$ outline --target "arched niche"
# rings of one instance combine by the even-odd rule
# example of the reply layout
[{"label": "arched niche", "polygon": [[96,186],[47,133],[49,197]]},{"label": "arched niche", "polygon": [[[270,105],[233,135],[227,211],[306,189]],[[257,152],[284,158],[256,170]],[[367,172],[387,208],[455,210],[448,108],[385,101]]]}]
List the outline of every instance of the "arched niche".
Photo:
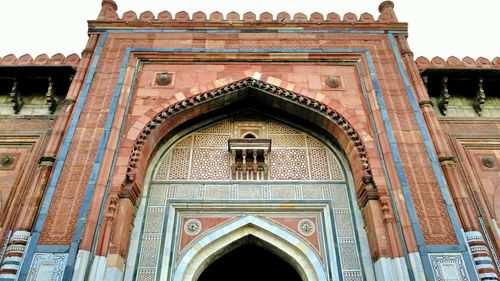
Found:
[{"label": "arched niche", "polygon": [[[296,258],[302,262],[313,263],[316,268],[330,268],[335,279],[344,274],[354,274],[360,277],[373,275],[368,245],[354,191],[351,171],[340,143],[324,130],[309,122],[305,122],[286,112],[270,111],[268,107],[245,100],[241,103],[233,103],[221,110],[189,120],[163,137],[148,168],[140,205],[135,222],[127,264],[126,280],[132,280],[133,276],[146,277],[149,264],[141,264],[143,252],[155,251],[161,248],[156,257],[156,270],[154,274],[162,280],[190,280],[199,274],[213,259],[200,261],[200,265],[190,267],[187,279],[170,279],[185,263],[194,263],[192,249],[198,249],[207,243],[210,236],[195,236],[184,245],[175,239],[184,235],[186,224],[171,203],[178,202],[192,212],[190,217],[210,211],[223,212],[217,208],[226,202],[235,203],[231,207],[233,214],[252,213],[254,218],[268,215],[259,208],[269,208],[270,204],[276,204],[273,212],[279,213],[286,209],[283,204],[291,202],[290,211],[300,205],[294,212],[284,214],[291,216],[301,215],[302,209],[314,209],[320,216],[314,222],[317,228],[318,246],[313,252],[316,258],[309,253],[306,257]],[[286,150],[301,151],[305,157],[300,161],[308,174],[304,177],[289,177],[299,172],[281,163],[281,159],[290,159],[286,153],[279,154],[277,165],[273,168],[273,156],[271,156],[271,169],[283,167],[291,170],[285,174],[278,172],[267,179],[256,181],[235,180],[231,178],[229,157],[227,145],[229,138],[246,136],[250,132],[259,138],[270,138],[273,143],[273,153]],[[193,177],[190,173],[202,165],[190,161],[187,165],[178,159],[199,159],[199,155],[194,157],[195,149],[217,150],[218,160],[206,163],[209,172]],[[293,241],[293,246],[301,243],[310,249],[314,243],[308,236],[297,231],[298,225],[296,230],[282,231],[279,227],[269,232]],[[306,265],[298,267],[295,260],[282,255],[292,250],[285,247],[278,247],[272,251],[294,266],[304,280],[328,280],[312,276],[319,274],[317,269],[312,273],[305,273]],[[221,234],[230,231],[225,227],[214,226],[201,235]],[[221,170],[211,170],[215,166],[226,167],[222,177],[207,177]],[[347,232],[334,230],[341,224],[349,228]],[[344,260],[348,263],[345,271],[337,265]],[[206,146],[196,144],[198,139],[210,144]],[[312,156],[324,159],[315,164]],[[323,167],[314,175],[311,168]],[[162,230],[155,233],[148,230],[157,227]],[[219,249],[223,253],[232,242]],[[348,259],[344,257],[352,252],[355,257]],[[155,239],[159,242],[153,245],[146,244]],[[183,151],[173,158],[176,150]],[[151,217],[157,218],[151,222],[146,221]],[[244,231],[248,234],[249,228],[245,226]],[[173,176],[172,169],[176,170]]]},{"label": "arched niche", "polygon": [[134,124],[133,128],[144,126],[143,130],[129,135],[133,140],[133,145],[129,160],[126,178],[120,191],[120,197],[129,197],[134,205],[142,190],[146,172],[150,164],[152,155],[156,152],[165,136],[174,134],[180,124],[187,123],[206,114],[212,114],[217,111],[225,111],[229,107],[239,103],[250,104],[256,108],[267,108],[270,112],[285,113],[298,121],[314,124],[328,135],[333,137],[344,151],[353,174],[357,196],[360,205],[364,205],[369,200],[378,199],[379,195],[371,173],[369,157],[379,158],[374,151],[367,150],[362,138],[366,136],[368,141],[372,143],[372,138],[368,136],[368,129],[360,122],[356,122],[353,126],[338,110],[352,118],[356,115],[344,108],[333,109],[322,103],[306,96],[251,78],[247,78],[210,91],[193,96],[162,110],[155,109],[145,113],[152,118],[147,124]]}]

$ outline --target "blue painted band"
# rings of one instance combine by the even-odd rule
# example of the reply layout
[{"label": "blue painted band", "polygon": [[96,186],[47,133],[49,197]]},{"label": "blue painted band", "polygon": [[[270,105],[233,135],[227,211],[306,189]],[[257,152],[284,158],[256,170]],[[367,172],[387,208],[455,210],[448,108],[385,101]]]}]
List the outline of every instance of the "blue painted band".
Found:
[{"label": "blue painted band", "polygon": [[71,280],[71,279],[78,250],[79,242],[83,233],[85,222],[95,188],[102,162],[105,154],[107,143],[118,104],[120,94],[125,76],[128,63],[128,58],[130,54],[130,50],[128,48],[125,52],[120,69],[118,80],[119,81],[114,91],[109,110],[105,122],[103,134],[100,141],[95,162],[94,163],[90,179],[89,180],[80,210],[79,217],[73,236],[72,242],[68,257],[66,269],[64,273],[63,280]]},{"label": "blue painted band", "polygon": [[66,253],[68,252],[70,247],[66,245],[43,245],[37,245],[35,251],[36,252],[41,252],[60,253]]},{"label": "blue painted band", "polygon": [[418,103],[414,94],[408,78],[395,40],[394,35],[390,34],[389,37],[390,41],[399,69],[410,103],[426,148],[427,153],[431,161],[432,167],[441,192],[442,197],[446,205],[448,213],[454,228],[455,234],[460,245],[465,245],[466,243],[462,233],[460,225],[458,224],[457,217],[453,208],[453,204],[450,198],[443,174],[441,170],[439,161],[434,149],[431,138],[429,134]]},{"label": "blue painted band", "polygon": [[88,74],[82,90],[75,107],[69,128],[67,132],[58,155],[53,173],[45,193],[42,203],[29,244],[26,250],[19,275],[20,280],[26,279],[28,274],[35,250],[38,243],[41,231],[47,215],[58,182],[60,177],[63,166],[65,162],[74,133],[89,91],[92,82],[96,71],[96,66],[99,61],[103,46],[107,38],[107,34],[105,33],[100,36],[94,57],[89,68]]},{"label": "blue painted band", "polygon": [[[477,276],[471,255],[468,252],[465,240],[454,209],[453,204],[449,195],[444,176],[441,169],[437,156],[432,143],[432,140],[428,131],[415,95],[410,84],[401,56],[398,49],[394,34],[389,34],[388,36],[394,56],[397,62],[399,70],[401,76],[414,114],[421,134],[423,138],[427,153],[431,161],[432,167],[441,192],[441,194],[446,206],[448,215],[451,221],[460,248],[455,250],[454,252],[461,252],[471,280],[477,280]],[[452,252],[447,250],[445,250],[452,246],[445,247],[441,246],[439,248],[443,249],[442,252]],[[428,246],[419,248],[427,250],[434,247]],[[427,263],[427,259],[422,258],[424,262],[424,267]]]},{"label": "blue painted band", "polygon": [[403,194],[404,199],[407,203],[407,207],[412,227],[416,240],[417,244],[419,247],[425,244],[413,201],[410,193],[401,158],[397,145],[396,139],[394,134],[389,116],[377,77],[375,67],[371,55],[367,51],[366,56],[369,69],[377,99],[382,118],[386,132],[392,154],[393,161],[395,165]]},{"label": "blue painted band", "polygon": [[[404,258],[405,263],[408,269],[411,269],[411,264],[408,251],[406,245],[406,241],[400,219],[399,211],[394,200],[391,199],[395,197],[392,185],[389,176],[387,165],[383,151],[377,126],[375,121],[371,103],[367,91],[365,81],[364,81],[362,68],[359,61],[357,64],[358,76],[361,82],[362,89],[369,115],[370,122],[373,129],[374,138],[377,146],[378,153],[382,163],[382,167],[384,172],[384,177],[387,183],[390,198],[391,198],[390,202],[393,209],[398,234],[401,240],[401,246]],[[411,280],[415,280],[415,278],[412,270],[408,270],[409,278]]]}]

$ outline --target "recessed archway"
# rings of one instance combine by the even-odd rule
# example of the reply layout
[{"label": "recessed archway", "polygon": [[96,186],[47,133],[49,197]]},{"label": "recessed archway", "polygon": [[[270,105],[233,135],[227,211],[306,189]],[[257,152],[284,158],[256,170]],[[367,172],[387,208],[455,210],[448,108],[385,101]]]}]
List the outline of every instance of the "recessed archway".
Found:
[{"label": "recessed archway", "polygon": [[128,164],[126,177],[122,184],[119,196],[130,198],[134,203],[141,193],[145,172],[153,155],[162,139],[175,127],[194,118],[238,102],[246,101],[257,102],[263,105],[268,105],[272,109],[289,113],[306,121],[317,124],[324,129],[337,140],[348,158],[354,178],[356,191],[360,205],[364,205],[368,200],[377,199],[379,195],[372,174],[369,156],[374,154],[366,149],[363,137],[368,133],[362,122],[356,122],[356,126],[351,125],[348,119],[339,112],[343,112],[348,116],[356,115],[343,108],[332,108],[314,99],[259,80],[248,77],[247,78],[197,95],[183,94],[191,97],[166,108],[159,107],[149,111],[144,115],[152,117],[147,123],[137,121],[131,128],[139,128],[143,127],[142,131],[136,130],[127,134],[128,137],[133,145]]},{"label": "recessed archway", "polygon": [[230,251],[211,263],[202,273],[197,281],[211,281],[216,280],[221,281],[238,280],[242,281],[265,280],[275,280],[302,281],[300,276],[293,266],[276,254],[266,249],[270,246],[264,246],[258,239],[254,239],[253,236],[249,236],[248,239],[242,239],[241,243],[237,243],[236,248]]}]

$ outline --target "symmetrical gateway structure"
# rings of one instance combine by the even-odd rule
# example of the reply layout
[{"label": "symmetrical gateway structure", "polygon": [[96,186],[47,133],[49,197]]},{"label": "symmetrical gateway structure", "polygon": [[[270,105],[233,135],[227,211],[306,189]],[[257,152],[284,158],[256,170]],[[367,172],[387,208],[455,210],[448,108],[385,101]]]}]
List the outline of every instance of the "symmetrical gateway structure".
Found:
[{"label": "symmetrical gateway structure", "polygon": [[81,56],[0,57],[0,196],[1,249],[0,280],[305,280],[498,280],[500,234],[497,217],[500,213],[500,59],[419,58],[415,61],[407,43],[407,24],[398,22],[390,0],[379,5],[380,16],[328,13],[270,15],[205,13],[136,13],[129,11],[119,18],[115,1],[104,0],[97,20],[89,21],[89,40]]}]

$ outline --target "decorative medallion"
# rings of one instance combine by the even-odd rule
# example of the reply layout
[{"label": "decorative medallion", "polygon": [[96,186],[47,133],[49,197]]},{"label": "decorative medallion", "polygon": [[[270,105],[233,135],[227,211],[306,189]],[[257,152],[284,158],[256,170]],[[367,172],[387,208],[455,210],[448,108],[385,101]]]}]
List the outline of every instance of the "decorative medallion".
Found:
[{"label": "decorative medallion", "polygon": [[169,85],[172,81],[172,74],[167,72],[163,72],[161,73],[157,73],[156,76],[155,80],[157,85],[160,86],[165,86]]},{"label": "decorative medallion", "polygon": [[191,236],[194,236],[200,233],[202,226],[201,222],[197,219],[190,219],[184,223],[184,229],[185,233]]},{"label": "decorative medallion", "polygon": [[329,87],[334,88],[339,88],[341,84],[340,79],[340,78],[341,77],[332,75],[327,77],[326,76],[325,82]]},{"label": "decorative medallion", "polygon": [[315,225],[311,220],[307,219],[302,219],[298,224],[298,230],[300,233],[301,234],[305,236],[309,236],[315,233]]},{"label": "decorative medallion", "polygon": [[493,157],[489,156],[486,156],[481,159],[483,165],[488,168],[494,168],[495,166],[495,161]]},{"label": "decorative medallion", "polygon": [[15,159],[12,155],[4,154],[2,155],[0,155],[0,169],[7,169],[12,166],[15,160]]}]

